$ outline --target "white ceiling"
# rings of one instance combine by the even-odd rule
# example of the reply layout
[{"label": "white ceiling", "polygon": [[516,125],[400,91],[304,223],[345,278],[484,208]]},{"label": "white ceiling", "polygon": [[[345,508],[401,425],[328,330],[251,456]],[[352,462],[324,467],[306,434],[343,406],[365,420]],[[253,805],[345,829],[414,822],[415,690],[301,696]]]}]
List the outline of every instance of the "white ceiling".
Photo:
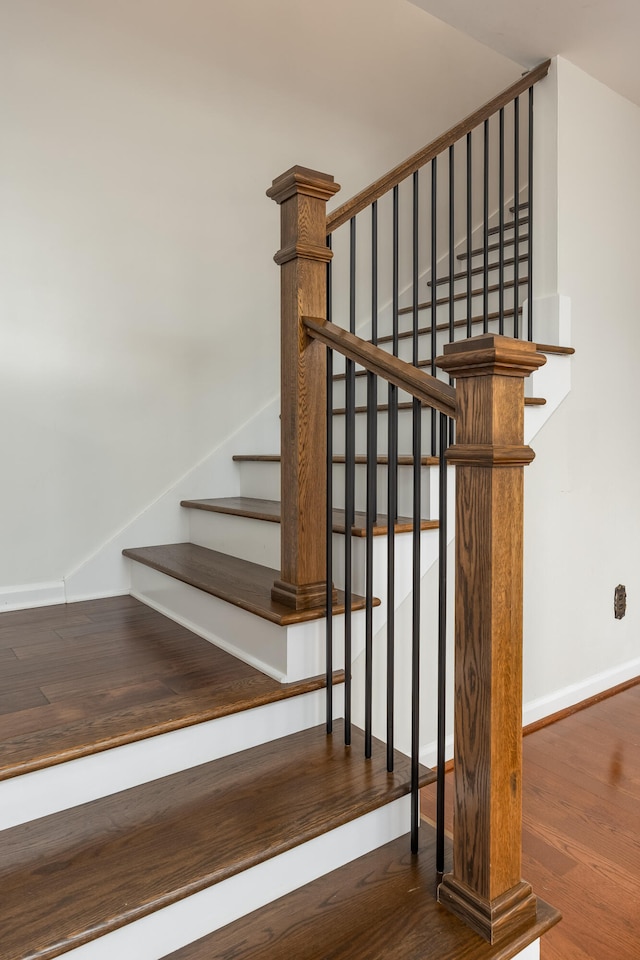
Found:
[{"label": "white ceiling", "polygon": [[506,0],[410,0],[422,9],[493,49],[528,68],[549,57],[560,55],[622,95],[640,105],[640,0]]}]

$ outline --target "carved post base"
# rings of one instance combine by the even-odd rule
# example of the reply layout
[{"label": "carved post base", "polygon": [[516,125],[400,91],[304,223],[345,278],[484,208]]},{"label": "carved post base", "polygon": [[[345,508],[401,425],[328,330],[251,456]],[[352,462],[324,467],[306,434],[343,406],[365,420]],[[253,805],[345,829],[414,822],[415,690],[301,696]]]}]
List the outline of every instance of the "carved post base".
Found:
[{"label": "carved post base", "polygon": [[[296,610],[326,608],[327,585],[325,581],[298,585],[286,582],[282,580],[276,580],[272,588],[271,593],[272,599]],[[337,603],[337,591],[332,588],[331,607]]]},{"label": "carved post base", "polygon": [[492,944],[498,943],[533,924],[536,919],[537,901],[530,884],[524,881],[491,901],[484,900],[450,874],[445,876],[438,889],[437,899],[452,913]]}]

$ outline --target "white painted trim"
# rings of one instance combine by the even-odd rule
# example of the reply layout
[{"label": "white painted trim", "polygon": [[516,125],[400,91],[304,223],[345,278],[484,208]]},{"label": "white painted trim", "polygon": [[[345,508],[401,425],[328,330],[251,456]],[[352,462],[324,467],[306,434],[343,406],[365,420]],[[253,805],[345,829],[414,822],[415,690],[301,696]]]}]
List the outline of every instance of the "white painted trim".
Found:
[{"label": "white painted trim", "polygon": [[[315,691],[155,736],[5,780],[0,783],[0,830],[88,802],[288,735],[324,723],[326,704],[325,689]],[[334,717],[343,716],[343,686],[334,685]]]},{"label": "white painted trim", "polygon": [[[68,960],[112,960],[116,956],[121,960],[160,960],[168,954],[288,893],[406,833],[410,815],[410,797],[407,796],[309,841],[211,887],[117,930],[95,941],[64,954]],[[537,960],[532,956],[522,960]]]},{"label": "white painted trim", "polygon": [[640,657],[632,660],[557,690],[549,694],[525,703],[523,711],[523,726],[543,719],[617,686],[640,675]]},{"label": "white painted trim", "polygon": [[42,606],[65,603],[65,597],[64,582],[61,580],[48,582],[27,584],[0,588],[0,612],[4,612]]},{"label": "white painted trim", "polygon": [[523,950],[516,955],[512,960],[540,960],[540,940],[538,939],[530,944]]}]

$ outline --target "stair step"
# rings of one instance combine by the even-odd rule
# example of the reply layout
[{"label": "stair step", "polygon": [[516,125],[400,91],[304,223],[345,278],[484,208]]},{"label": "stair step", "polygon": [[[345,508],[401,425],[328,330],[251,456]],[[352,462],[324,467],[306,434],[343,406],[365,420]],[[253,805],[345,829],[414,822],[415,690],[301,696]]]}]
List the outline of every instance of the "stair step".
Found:
[{"label": "stair step", "polygon": [[[546,404],[545,398],[537,397],[525,397],[525,406],[541,406]],[[404,401],[398,403],[398,411],[413,411],[413,401]],[[368,409],[366,405],[363,405],[354,407],[354,411],[356,415],[368,413]],[[378,413],[384,413],[389,411],[389,404],[378,404],[376,408]],[[346,415],[346,408],[333,408],[333,416],[342,416]],[[422,407],[427,410],[428,406],[425,402]]]},{"label": "stair step", "polygon": [[[453,281],[466,279],[468,275],[467,269],[453,274]],[[473,268],[470,272],[472,276],[481,275],[484,271],[484,264]],[[493,261],[488,264],[488,271],[490,272],[500,268],[500,261]],[[436,279],[436,285],[451,282],[450,276],[445,276]],[[503,267],[513,266],[515,262],[515,258],[508,258],[503,261]],[[524,254],[518,257],[518,262],[524,262],[528,260],[528,254]],[[434,282],[428,281],[427,286],[432,287]]]},{"label": "stair step", "polygon": [[3,741],[0,762],[0,781],[143,740],[324,688],[324,679],[319,677],[290,684],[281,684],[133,598],[128,596],[37,609],[45,618],[36,630],[26,615],[0,614],[0,646],[13,652],[13,662],[4,662],[0,682],[0,694],[7,688],[45,690],[51,700],[36,708],[3,712]]},{"label": "stair step", "polygon": [[[501,249],[501,247],[513,246],[515,243],[515,238],[505,238],[502,244],[500,241],[490,244],[487,248],[488,252],[492,252]],[[456,256],[459,261],[469,260],[469,256],[474,257],[484,254],[484,247],[479,247],[471,250],[471,254],[464,252]],[[518,236],[518,241],[523,243],[528,241],[528,234]]]},{"label": "stair step", "polygon": [[[413,305],[407,307],[403,307],[398,310],[398,316],[413,314]],[[459,301],[466,300],[468,296],[467,291],[463,291],[453,295],[453,301]],[[484,287],[479,287],[471,290],[472,298],[483,296],[484,292]],[[447,296],[436,299],[436,307],[445,305],[449,303],[451,298]],[[418,303],[418,310],[430,309],[432,306],[432,300]],[[492,284],[487,287],[487,293],[493,293],[498,292],[500,288],[500,284]],[[514,287],[514,281],[506,281],[503,285],[503,289],[510,289]],[[528,277],[519,277],[518,286],[526,285],[528,282]]]},{"label": "stair step", "polygon": [[[246,454],[244,455],[234,455],[233,460],[237,462],[267,462],[280,463],[281,459],[280,455],[254,455]],[[421,466],[439,466],[439,459],[435,456],[421,456]],[[414,461],[412,455],[400,455],[397,459],[398,466],[412,466]],[[357,455],[354,462],[359,465],[366,465],[368,461],[366,455]],[[383,466],[388,465],[388,457],[383,455],[378,455],[376,459],[377,464]],[[345,456],[337,455],[333,457],[333,464],[345,464]]]},{"label": "stair step", "polygon": [[[398,332],[398,340],[409,339],[414,338],[414,331],[411,329]],[[395,339],[393,334],[381,336],[377,340],[377,344],[390,343]],[[436,324],[436,331],[448,331],[450,327],[449,321],[444,321]],[[431,325],[419,328],[417,332],[418,336],[423,336],[431,333],[432,329]],[[468,322],[466,318],[454,321],[453,327],[457,329],[466,327]],[[491,321],[500,319],[500,311],[493,311],[488,313],[487,320]],[[474,325],[484,322],[484,315],[478,315],[471,318],[471,324]],[[504,310],[502,314],[504,318],[512,318],[514,314],[512,307]],[[522,306],[518,310],[518,315],[522,316]]]},{"label": "stair step", "polygon": [[[573,355],[575,352],[575,348],[569,347],[538,343],[536,346],[537,351],[542,353],[560,355]],[[431,359],[425,359],[418,362],[417,367],[422,369],[425,368],[431,368]],[[367,371],[361,368],[356,370],[354,375],[356,378],[366,376]],[[334,375],[333,380],[340,381],[345,379],[345,373]]]},{"label": "stair step", "polygon": [[570,356],[575,354],[575,348],[568,346],[561,346],[550,344],[541,344],[539,343],[536,345],[538,352],[555,355]]},{"label": "stair step", "polygon": [[[123,550],[123,555],[149,567],[276,624],[283,626],[320,619],[324,616],[324,609],[294,610],[271,599],[271,588],[280,575],[278,570],[189,543],[179,543]],[[338,590],[338,601],[333,607],[334,616],[344,612],[344,595]],[[365,603],[364,598],[353,596],[353,610],[363,609]]]},{"label": "stair step", "polygon": [[[386,771],[386,747],[376,741],[371,761],[363,760],[363,736],[355,729],[351,748],[343,745],[339,721],[334,736],[327,737],[324,725],[229,756],[3,832],[0,838],[3,895],[0,910],[3,960],[42,960],[60,955],[262,863],[409,793],[410,762],[398,754],[395,773]],[[433,772],[422,769],[422,782],[433,782]]]},{"label": "stair step", "polygon": [[[506,231],[515,229],[516,223],[515,218],[506,222],[505,222],[502,229]],[[488,234],[492,236],[500,233],[500,224],[492,227],[488,230]],[[519,218],[518,226],[524,226],[529,224],[529,216]],[[512,207],[510,212],[514,213],[516,211]]]},{"label": "stair step", "polygon": [[558,922],[560,913],[538,898],[536,925],[505,943],[492,947],[435,902],[435,830],[423,823],[420,833],[420,851],[416,858],[409,853],[409,837],[401,837],[210,935],[167,956],[163,960],[211,960],[215,957],[237,960],[281,960],[286,957],[302,960],[487,960],[506,960],[522,950]]},{"label": "stair step", "polygon": [[[277,501],[245,497],[234,497],[217,499],[186,500],[180,501],[183,507],[279,523],[281,519],[281,503]],[[358,537],[366,537],[366,513],[356,510],[355,523],[352,528],[352,535]],[[345,530],[345,510],[333,509],[333,532],[343,534]],[[385,536],[388,531],[388,517],[379,513],[374,523],[373,536]],[[412,532],[413,528],[413,520],[409,517],[398,517],[394,527],[396,533]],[[438,521],[421,520],[421,530],[438,529]]]},{"label": "stair step", "polygon": [[[524,210],[529,208],[529,200],[518,203],[518,211]],[[509,206],[509,212],[513,214],[516,210],[516,205]]]}]

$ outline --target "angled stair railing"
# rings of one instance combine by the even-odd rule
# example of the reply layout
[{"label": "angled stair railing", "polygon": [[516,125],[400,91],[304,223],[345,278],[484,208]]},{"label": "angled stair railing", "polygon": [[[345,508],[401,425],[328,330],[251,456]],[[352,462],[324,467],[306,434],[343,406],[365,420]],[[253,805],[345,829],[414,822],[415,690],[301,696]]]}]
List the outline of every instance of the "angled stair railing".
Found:
[{"label": "angled stair railing", "polygon": [[[297,610],[334,604],[332,534],[334,353],[345,363],[345,533],[354,525],[356,366],[366,375],[367,518],[364,724],[366,757],[370,754],[373,724],[372,530],[377,517],[378,378],[387,382],[387,468],[386,735],[390,770],[394,745],[395,523],[398,513],[397,483],[399,391],[410,398],[413,503],[411,685],[412,850],[418,848],[421,577],[423,407],[430,423],[430,459],[439,464],[438,759],[439,797],[437,869],[440,901],[490,942],[498,942],[535,922],[536,898],[521,877],[522,549],[523,468],[534,456],[524,442],[524,378],[545,362],[533,342],[531,299],[532,128],[533,84],[547,74],[547,62],[327,218],[326,204],[339,188],[331,176],[295,166],[276,179],[267,194],[281,206],[281,249],[274,259],[281,267],[282,344],[281,461],[282,512],[281,571],[271,596]],[[452,872],[445,875],[443,818],[446,616],[447,464],[456,465],[455,658],[455,811]],[[345,743],[351,742],[351,536],[345,536]],[[466,268],[456,273],[456,141],[466,137],[466,207],[463,211]],[[370,272],[363,283],[358,271],[356,216],[369,209]],[[446,243],[440,239],[437,159],[444,150],[449,158]],[[334,270],[335,230],[349,221],[345,283]],[[529,111],[523,176],[519,96],[529,90]],[[512,103],[511,184],[506,183],[505,106]],[[431,167],[428,219],[420,199],[420,175],[425,163]],[[482,163],[474,165],[471,134],[480,124],[483,138]],[[472,197],[478,173],[481,179],[482,216],[475,226]],[[381,244],[381,201],[388,197],[389,245]],[[400,184],[409,178],[408,227],[403,226]],[[327,616],[327,672],[332,672],[333,629]],[[527,327],[521,325],[520,288],[527,285]],[[490,153],[498,156],[497,188],[491,188]],[[327,684],[327,730],[332,726],[331,684]],[[400,317],[411,315],[411,331],[400,331]],[[490,120],[497,113],[498,132],[495,151]],[[473,302],[482,298],[482,316],[473,317]],[[429,309],[430,325],[421,328],[418,317]],[[431,239],[426,260],[421,254],[425,234]],[[447,323],[437,323],[439,307],[447,309]],[[430,301],[420,302],[420,287],[430,289]],[[380,335],[383,320],[390,322],[391,335]],[[449,289],[446,298],[435,295],[442,283]],[[497,310],[490,311],[490,295],[497,294]],[[498,249],[498,260],[489,261],[490,246]],[[407,340],[409,356],[402,358],[400,344]],[[381,292],[387,279],[391,290],[385,301]],[[483,265],[474,268],[471,258],[481,255]],[[503,254],[507,243],[515,248],[511,258]],[[514,221],[504,220],[509,203]],[[504,336],[508,319],[513,337]],[[426,337],[430,355],[422,356]],[[460,302],[466,316],[455,314]]]}]

